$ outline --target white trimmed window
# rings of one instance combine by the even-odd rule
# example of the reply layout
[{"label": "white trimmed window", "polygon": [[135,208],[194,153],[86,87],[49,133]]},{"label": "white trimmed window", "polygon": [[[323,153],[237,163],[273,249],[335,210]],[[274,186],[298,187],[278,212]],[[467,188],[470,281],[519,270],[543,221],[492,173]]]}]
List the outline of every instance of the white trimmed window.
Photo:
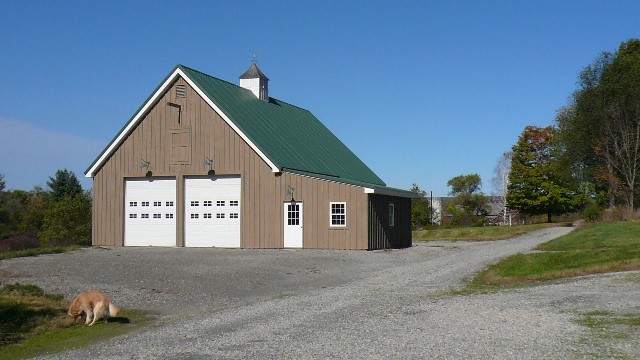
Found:
[{"label": "white trimmed window", "polygon": [[330,202],[330,227],[346,227],[346,202]]},{"label": "white trimmed window", "polygon": [[389,226],[392,227],[395,225],[395,208],[393,203],[390,203],[389,206]]}]

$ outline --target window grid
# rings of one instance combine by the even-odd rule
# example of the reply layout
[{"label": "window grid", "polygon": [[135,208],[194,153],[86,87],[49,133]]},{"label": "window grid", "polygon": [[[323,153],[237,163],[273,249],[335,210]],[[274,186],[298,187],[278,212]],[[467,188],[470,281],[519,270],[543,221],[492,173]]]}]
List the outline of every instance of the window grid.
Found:
[{"label": "window grid", "polygon": [[346,227],[346,202],[330,202],[330,225],[333,227]]},{"label": "window grid", "polygon": [[236,206],[236,207],[239,206],[239,201],[235,200],[237,201],[231,201],[229,202],[229,206],[233,207]]},{"label": "window grid", "polygon": [[230,218],[236,219],[239,218],[239,214],[237,213],[230,213],[229,215],[229,219]]},{"label": "window grid", "polygon": [[216,200],[216,206],[225,206],[225,201],[218,200],[217,202]]},{"label": "window grid", "polygon": [[299,205],[295,204],[288,204],[287,207],[288,217],[287,215],[288,225],[299,225],[300,223],[300,210]]},{"label": "window grid", "polygon": [[212,201],[203,201],[203,206],[207,207],[211,207],[212,205]]}]

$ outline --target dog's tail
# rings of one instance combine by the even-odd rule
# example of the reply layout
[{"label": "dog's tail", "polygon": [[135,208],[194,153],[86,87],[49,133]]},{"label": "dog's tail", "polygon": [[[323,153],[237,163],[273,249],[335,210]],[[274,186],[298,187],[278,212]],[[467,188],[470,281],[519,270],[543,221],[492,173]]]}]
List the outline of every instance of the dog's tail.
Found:
[{"label": "dog's tail", "polygon": [[109,301],[109,315],[110,317],[114,317],[118,315],[119,311],[119,309]]}]

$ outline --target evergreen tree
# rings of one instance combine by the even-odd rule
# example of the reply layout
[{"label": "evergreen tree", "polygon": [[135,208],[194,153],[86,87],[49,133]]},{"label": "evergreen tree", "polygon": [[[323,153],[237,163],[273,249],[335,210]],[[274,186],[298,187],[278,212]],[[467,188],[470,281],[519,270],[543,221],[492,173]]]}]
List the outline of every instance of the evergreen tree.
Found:
[{"label": "evergreen tree", "polygon": [[49,181],[47,182],[52,200],[56,201],[68,197],[72,197],[83,193],[82,187],[75,174],[67,169],[56,171],[55,177],[49,177]]}]

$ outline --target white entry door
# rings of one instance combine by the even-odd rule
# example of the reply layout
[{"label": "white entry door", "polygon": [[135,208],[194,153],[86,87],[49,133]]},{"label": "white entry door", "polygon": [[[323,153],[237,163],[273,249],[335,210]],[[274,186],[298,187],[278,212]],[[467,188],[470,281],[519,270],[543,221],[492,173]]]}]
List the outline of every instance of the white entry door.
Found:
[{"label": "white entry door", "polygon": [[176,246],[176,220],[175,216],[176,210],[175,206],[176,198],[176,179],[149,179],[126,179],[125,192],[125,227],[124,246]]},{"label": "white entry door", "polygon": [[241,247],[240,233],[241,177],[215,177],[211,178],[185,178],[185,247],[220,247],[237,248]]},{"label": "white entry door", "polygon": [[303,207],[301,202],[290,202],[284,203],[284,248],[303,248]]}]

